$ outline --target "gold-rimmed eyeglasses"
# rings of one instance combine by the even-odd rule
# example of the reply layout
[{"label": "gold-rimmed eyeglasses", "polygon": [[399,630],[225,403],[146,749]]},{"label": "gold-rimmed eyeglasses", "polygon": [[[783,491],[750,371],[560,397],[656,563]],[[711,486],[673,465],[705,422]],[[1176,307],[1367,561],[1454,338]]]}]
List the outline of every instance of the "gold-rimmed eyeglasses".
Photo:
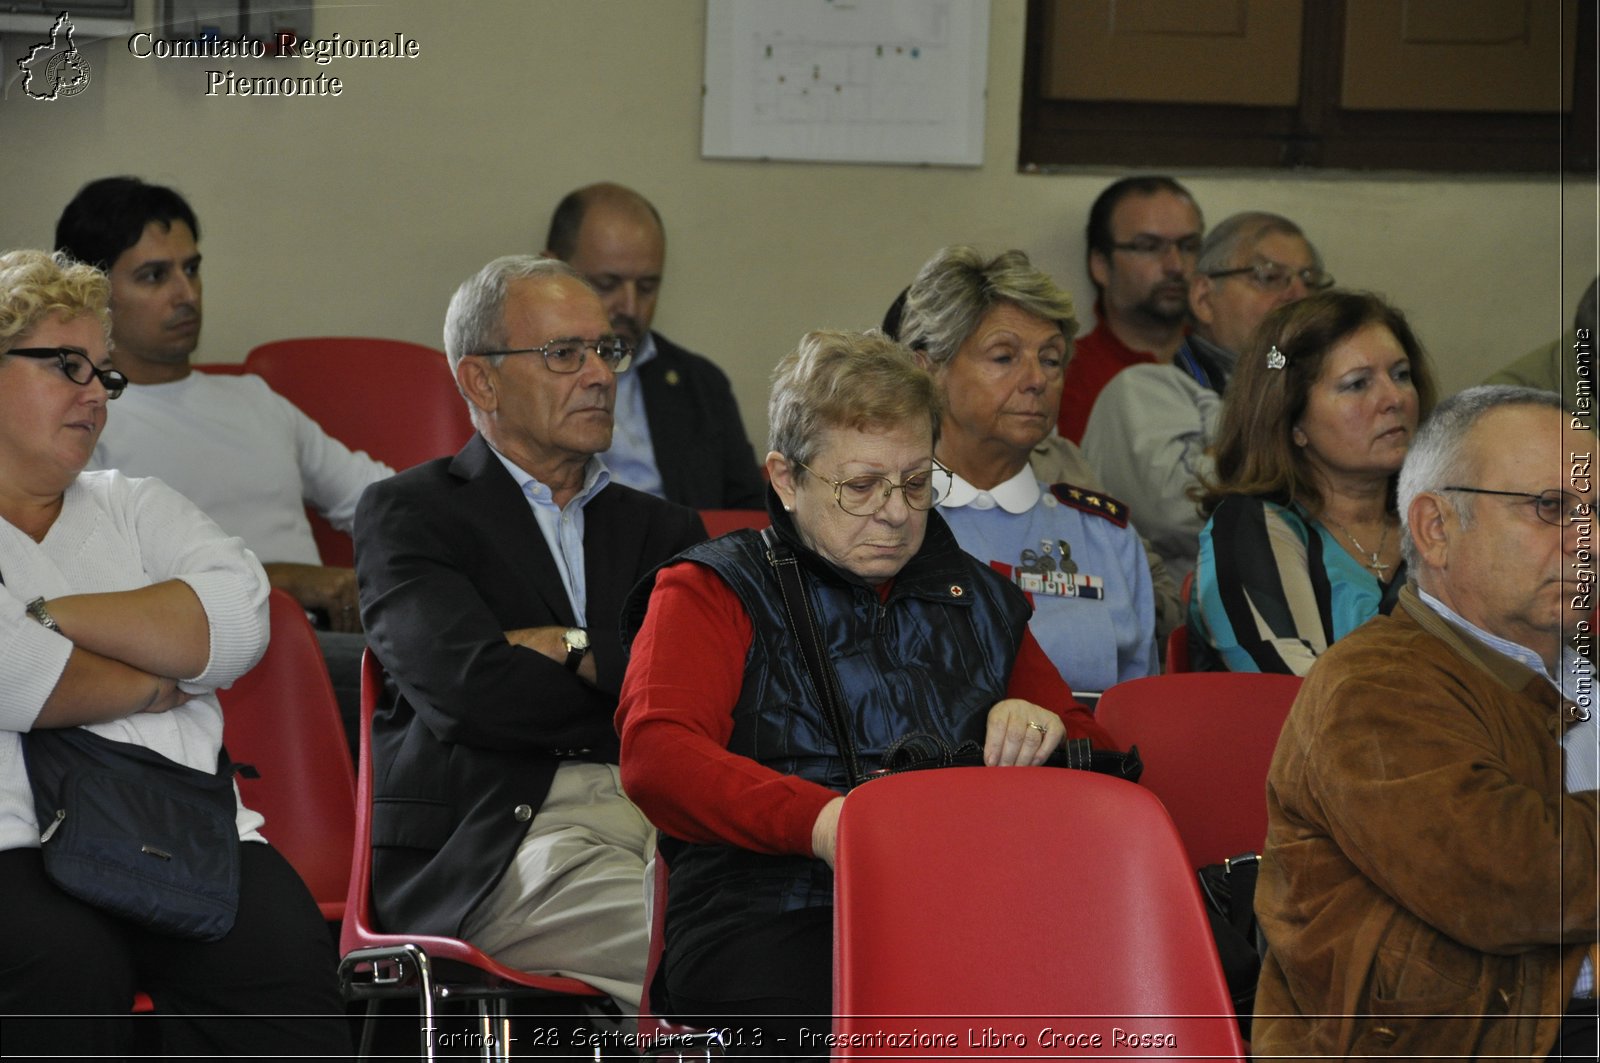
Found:
[{"label": "gold-rimmed eyeglasses", "polygon": [[951,472],[935,461],[927,471],[914,473],[899,484],[882,475],[863,475],[837,480],[825,476],[801,462],[795,462],[803,469],[832,487],[836,502],[845,513],[855,516],[873,516],[884,508],[895,490],[900,491],[908,507],[921,511],[929,510],[949,494],[951,482]]}]

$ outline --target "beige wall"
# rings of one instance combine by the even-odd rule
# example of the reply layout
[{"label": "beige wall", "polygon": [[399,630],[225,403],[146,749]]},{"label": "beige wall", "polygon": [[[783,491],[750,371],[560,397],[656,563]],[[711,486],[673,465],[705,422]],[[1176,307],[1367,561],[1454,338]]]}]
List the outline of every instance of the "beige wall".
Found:
[{"label": "beige wall", "polygon": [[[717,359],[730,371],[753,437],[764,435],[767,368],[809,327],[872,325],[922,260],[945,242],[1024,248],[1079,296],[1084,316],[1092,299],[1081,256],[1086,208],[1113,170],[1019,175],[1016,165],[1024,0],[992,0],[985,165],[972,169],[707,161],[698,156],[704,0],[485,0],[471,4],[379,0],[369,5],[317,4],[316,36],[380,37],[402,32],[420,41],[419,60],[342,60],[325,67],[269,61],[134,60],[121,39],[87,46],[94,81],[81,96],[45,103],[26,99],[12,76],[19,39],[6,39],[7,95],[0,105],[0,247],[46,245],[61,207],[86,180],[126,172],[179,187],[202,219],[208,316],[199,358],[235,362],[255,343],[290,335],[374,334],[438,344],[444,305],[456,284],[493,255],[539,249],[550,209],[567,189],[603,177],[634,185],[657,203],[669,227],[668,279],[656,324],[670,336]],[[1552,179],[1215,173],[1182,175],[1213,221],[1244,207],[1281,211],[1302,223],[1341,282],[1384,292],[1410,313],[1451,391],[1559,332],[1595,267],[1595,189]],[[232,67],[242,75],[327,72],[345,81],[341,98],[205,98],[204,69]],[[145,0],[139,12],[147,25],[155,0]]]}]

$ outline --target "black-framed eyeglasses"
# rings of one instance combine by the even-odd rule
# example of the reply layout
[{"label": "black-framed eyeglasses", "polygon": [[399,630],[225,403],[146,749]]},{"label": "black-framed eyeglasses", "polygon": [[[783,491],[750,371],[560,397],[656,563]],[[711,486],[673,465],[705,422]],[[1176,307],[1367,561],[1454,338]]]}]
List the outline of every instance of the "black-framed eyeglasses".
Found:
[{"label": "black-framed eyeglasses", "polygon": [[925,511],[936,505],[949,494],[952,481],[950,471],[935,461],[928,471],[916,473],[897,483],[882,475],[863,475],[840,480],[830,479],[801,462],[796,462],[799,466],[832,487],[835,499],[841,510],[852,516],[873,516],[884,508],[895,490],[900,491],[910,509]]},{"label": "black-framed eyeglasses", "polygon": [[100,369],[95,366],[85,351],[78,347],[57,347],[15,348],[3,353],[33,359],[56,359],[63,374],[71,381],[85,387],[97,378],[106,390],[108,399],[115,400],[124,391],[129,379],[122,373],[113,369]]},{"label": "black-framed eyeglasses", "polygon": [[1202,245],[1202,238],[1196,234],[1175,238],[1165,238],[1147,234],[1143,234],[1129,241],[1111,243],[1111,249],[1149,257],[1163,257],[1169,249],[1176,248],[1180,256],[1186,258],[1194,258],[1199,255]]},{"label": "black-framed eyeglasses", "polygon": [[1440,490],[1476,494],[1519,498],[1529,502],[1539,520],[1555,527],[1565,527],[1580,520],[1589,519],[1593,514],[1593,505],[1574,493],[1558,489],[1550,489],[1539,493],[1483,489],[1465,486],[1446,486]]},{"label": "black-framed eyeglasses", "polygon": [[570,337],[553,340],[537,347],[519,349],[491,350],[471,353],[486,357],[533,353],[541,355],[547,368],[553,372],[564,374],[576,373],[581,369],[589,352],[593,352],[596,357],[615,373],[625,372],[630,366],[634,351],[632,345],[622,337],[609,336],[591,340],[584,340]]},{"label": "black-framed eyeglasses", "polygon": [[1249,275],[1252,282],[1267,291],[1281,292],[1289,287],[1295,277],[1299,278],[1308,291],[1320,291],[1332,287],[1335,282],[1331,275],[1319,269],[1311,267],[1295,270],[1283,264],[1267,259],[1259,259],[1248,266],[1207,272],[1206,276],[1214,278]]}]

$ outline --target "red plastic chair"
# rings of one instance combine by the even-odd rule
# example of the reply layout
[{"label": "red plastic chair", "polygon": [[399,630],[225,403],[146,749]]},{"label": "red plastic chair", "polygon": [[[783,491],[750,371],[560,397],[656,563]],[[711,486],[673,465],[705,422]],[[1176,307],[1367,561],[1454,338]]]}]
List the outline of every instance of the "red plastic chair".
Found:
[{"label": "red plastic chair", "polygon": [[[266,817],[262,833],[305,881],[325,920],[338,923],[344,917],[355,825],[355,787],[344,729],[315,635],[301,607],[283,591],[272,590],[269,597],[271,637],[267,651],[257,665],[218,696],[224,714],[224,742],[231,760],[252,770],[237,777],[243,804]],[[155,1010],[149,995],[139,991],[130,1010],[141,1015]]]},{"label": "red plastic chair", "polygon": [[[473,433],[470,417],[442,351],[405,341],[356,337],[317,337],[279,340],[254,347],[245,358],[246,371],[260,375],[277,392],[287,398],[336,439],[400,470],[460,450]],[[349,538],[311,512],[312,531],[324,564],[350,567],[354,550]]]},{"label": "red plastic chair", "polygon": [[1195,879],[1173,824],[1155,797],[1140,786],[1106,776],[1057,768],[954,768],[900,774],[860,786],[846,798],[839,826],[836,869],[834,1058],[940,1058],[1141,1057],[1243,1058],[1243,1048]]},{"label": "red plastic chair", "polygon": [[509,1059],[510,1039],[508,1000],[523,997],[605,999],[604,992],[575,978],[532,974],[502,965],[465,941],[454,938],[380,931],[375,926],[371,902],[371,827],[372,799],[371,722],[384,688],[384,671],[369,647],[363,658],[360,749],[356,783],[356,833],[350,868],[348,902],[341,934],[339,979],[346,1000],[367,1000],[368,1006],[358,1058],[369,1057],[376,1009],[383,998],[414,997],[419,1003],[422,1056],[435,1059],[432,1037],[436,1007],[447,1000],[474,1001],[480,1019],[483,1056],[487,1059]]},{"label": "red plastic chair", "polygon": [[241,375],[251,371],[242,363],[195,363],[192,368],[197,371],[215,375]]},{"label": "red plastic chair", "polygon": [[1285,717],[1301,685],[1300,677],[1252,673],[1189,673],[1136,679],[1113,686],[1100,700],[1095,717],[1122,746],[1137,744],[1146,767],[1140,781],[1166,805],[1183,838],[1192,867],[1201,867],[1262,849],[1267,827],[1265,780]]},{"label": "red plastic chair", "polygon": [[356,337],[320,337],[279,340],[257,346],[245,357],[246,370],[259,375],[337,439],[399,469],[460,450],[473,431],[465,401],[458,392],[445,355],[440,350],[404,341]]},{"label": "red plastic chair", "polygon": [[765,528],[771,523],[766,511],[758,509],[704,509],[698,511],[710,537],[715,538],[732,531],[746,528],[758,530]]},{"label": "red plastic chair", "polygon": [[714,1036],[698,1028],[656,1016],[652,1010],[651,991],[659,969],[664,946],[665,915],[668,895],[668,867],[658,851],[653,864],[652,895],[650,910],[651,931],[638,1022],[641,1050],[648,1058],[673,1060],[702,1059],[706,1060],[721,1057],[721,1042]]},{"label": "red plastic chair", "polygon": [[303,878],[327,921],[339,922],[344,916],[355,827],[355,787],[346,738],[337,703],[314,632],[301,606],[283,591],[273,590],[269,598],[271,642],[258,665],[218,695],[224,711],[224,741],[231,760],[254,769],[254,775],[241,774],[237,782],[245,805],[261,813],[267,821],[261,831]]},{"label": "red plastic chair", "polygon": [[1187,673],[1191,671],[1189,651],[1189,642],[1190,632],[1187,624],[1180,624],[1169,633],[1165,658],[1165,674],[1176,674]]}]

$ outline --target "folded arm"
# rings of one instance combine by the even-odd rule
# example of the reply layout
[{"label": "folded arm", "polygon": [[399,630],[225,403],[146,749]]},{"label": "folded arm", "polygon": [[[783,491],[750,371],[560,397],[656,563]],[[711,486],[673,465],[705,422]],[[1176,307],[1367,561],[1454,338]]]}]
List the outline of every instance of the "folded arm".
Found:
[{"label": "folded arm", "polygon": [[[442,511],[437,499],[384,482],[366,493],[356,519],[357,571],[367,640],[419,717],[440,741],[525,752],[588,746],[609,729],[614,698],[573,673],[546,654],[513,641],[473,574],[484,564],[471,537],[463,532],[458,514]],[[528,616],[532,620],[538,611],[531,602]]]},{"label": "folded arm", "polygon": [[46,597],[46,608],[59,626],[59,633],[46,630],[23,611],[28,591],[8,585],[0,612],[6,647],[0,654],[0,683],[7,688],[0,700],[0,717],[20,731],[32,726],[71,726],[123,717],[138,712],[163,711],[184,703],[191,695],[231,683],[258,661],[268,642],[267,585],[263,570],[239,539],[225,535],[210,519],[160,481],[115,478],[98,484],[98,503],[113,511],[141,569],[125,576],[152,580],[144,587]]},{"label": "folded arm", "polygon": [[169,676],[196,676],[205,670],[210,655],[209,624],[204,608],[193,588],[179,580],[168,580],[135,590],[62,596],[46,603],[61,632],[79,648],[152,674]]},{"label": "folded arm", "polygon": [[54,688],[33,723],[33,729],[61,728],[112,721],[138,713],[160,713],[184,704],[193,696],[179,689],[177,680],[144,671],[85,650],[74,649]]}]

